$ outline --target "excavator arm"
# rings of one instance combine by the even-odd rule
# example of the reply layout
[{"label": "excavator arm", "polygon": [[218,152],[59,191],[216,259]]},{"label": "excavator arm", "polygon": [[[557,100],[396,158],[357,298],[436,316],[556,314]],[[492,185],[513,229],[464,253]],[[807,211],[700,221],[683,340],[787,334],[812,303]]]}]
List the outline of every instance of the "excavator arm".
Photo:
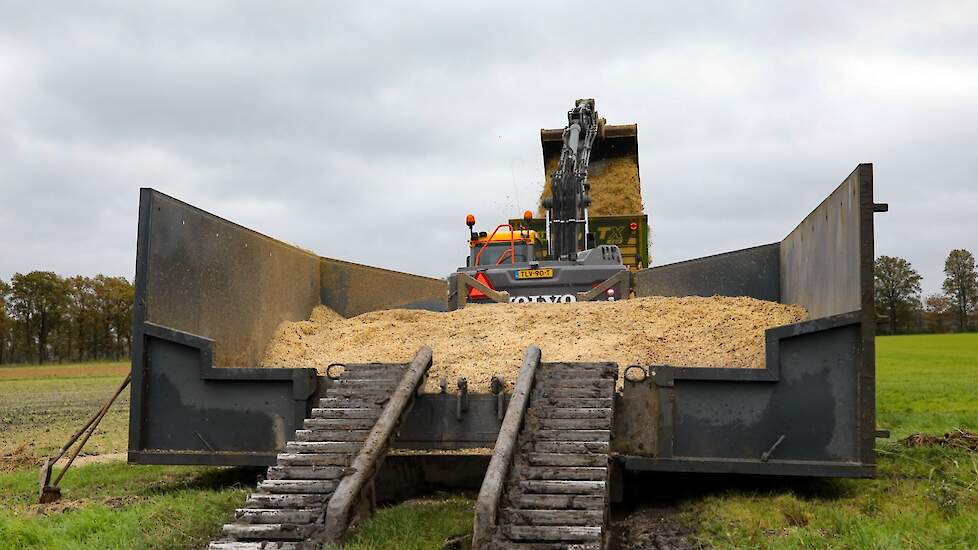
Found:
[{"label": "excavator arm", "polygon": [[579,99],[568,113],[568,123],[562,133],[563,143],[559,160],[551,178],[551,196],[544,199],[544,205],[549,211],[551,254],[554,259],[568,259],[586,248],[587,210],[591,202],[587,180],[588,167],[592,149],[604,126],[604,120],[598,117],[593,99]]}]

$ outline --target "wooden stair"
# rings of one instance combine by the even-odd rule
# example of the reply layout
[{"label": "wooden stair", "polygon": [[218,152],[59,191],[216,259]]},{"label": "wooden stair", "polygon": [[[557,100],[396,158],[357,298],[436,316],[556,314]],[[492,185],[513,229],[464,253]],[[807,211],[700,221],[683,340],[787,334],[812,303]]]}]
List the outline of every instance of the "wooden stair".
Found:
[{"label": "wooden stair", "polygon": [[296,550],[315,549],[324,541],[338,542],[355,515],[373,510],[373,477],[379,469],[397,425],[408,408],[431,363],[431,350],[424,346],[410,364],[375,364],[349,365],[327,390],[319,404],[277,457],[276,465],[269,467],[266,478],[235,514],[235,521],[224,526],[225,539],[211,542],[209,550]]},{"label": "wooden stair", "polygon": [[489,491],[481,492],[477,508],[475,548],[512,548],[597,550],[606,548],[608,542],[609,460],[617,366],[612,363],[544,363],[537,366],[518,435],[499,433],[516,439],[494,514],[485,513],[490,506]]}]

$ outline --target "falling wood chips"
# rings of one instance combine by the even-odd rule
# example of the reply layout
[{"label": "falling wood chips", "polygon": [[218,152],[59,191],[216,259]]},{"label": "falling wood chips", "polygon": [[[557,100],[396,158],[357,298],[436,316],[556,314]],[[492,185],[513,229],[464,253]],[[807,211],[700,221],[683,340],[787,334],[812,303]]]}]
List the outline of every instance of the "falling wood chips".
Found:
[{"label": "falling wood chips", "polygon": [[[637,163],[630,158],[610,158],[591,162],[588,172],[588,182],[591,186],[590,193],[593,201],[589,209],[590,216],[632,215],[644,213]],[[545,167],[546,177],[540,197],[539,217],[543,217],[546,211],[542,206],[543,199],[551,195],[551,185],[550,178],[556,166],[556,158]]]},{"label": "falling wood chips", "polygon": [[574,361],[617,362],[621,369],[631,364],[705,367],[764,368],[764,330],[769,328],[794,323],[808,318],[804,308],[742,297],[689,297],[681,298],[649,297],[615,302],[590,302],[566,304],[508,304],[472,305],[458,311],[443,313],[414,310],[393,310],[370,312],[346,320],[325,306],[318,306],[308,321],[282,323],[265,351],[262,367],[317,367],[322,374],[329,363],[386,362],[408,362],[425,343],[433,349],[434,358],[426,388],[434,390],[440,377],[446,376],[452,389],[460,375],[466,377],[471,391],[487,392],[492,375],[501,374],[511,387],[515,381],[525,349],[532,344],[540,346],[544,362]]}]

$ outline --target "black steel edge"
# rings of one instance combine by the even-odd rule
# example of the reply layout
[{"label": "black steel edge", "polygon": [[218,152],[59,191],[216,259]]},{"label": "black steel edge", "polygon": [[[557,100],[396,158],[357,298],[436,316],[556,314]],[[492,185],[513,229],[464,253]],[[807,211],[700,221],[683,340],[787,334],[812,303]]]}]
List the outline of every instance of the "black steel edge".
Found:
[{"label": "black steel edge", "polygon": [[369,265],[325,256],[318,256],[321,264],[325,262],[332,262],[359,267],[386,273],[392,273],[429,280],[431,281],[438,282],[443,281],[443,279],[430,277],[416,274]]},{"label": "black steel edge", "polygon": [[143,321],[134,329],[133,352],[133,382],[130,407],[129,463],[144,464],[231,465],[274,465],[275,453],[182,452],[178,451],[152,452],[142,448],[141,439],[143,371],[145,367],[143,358],[145,337],[159,338],[198,349],[200,354],[200,379],[220,381],[250,381],[273,380],[292,382],[293,414],[299,426],[312,408],[309,400],[317,391],[317,370],[310,368],[285,369],[237,368],[218,368],[213,366],[213,341],[205,337]]},{"label": "black steel edge", "polygon": [[[658,270],[665,269],[693,262],[715,258],[740,254],[764,248],[781,245],[781,241],[763,244],[736,250],[718,253],[700,257],[683,260],[666,264],[650,266],[646,270]],[[640,272],[645,270],[640,270]]]},{"label": "black steel edge", "polygon": [[765,333],[765,368],[680,367],[665,365],[652,365],[648,367],[649,376],[656,385],[662,387],[672,386],[675,380],[702,381],[776,382],[780,379],[780,341],[784,339],[848,326],[861,324],[863,317],[863,311],[855,311],[767,329]]},{"label": "black steel edge", "polygon": [[871,167],[873,165],[864,163],[858,165],[850,174],[843,178],[840,184],[833,188],[831,192],[827,194],[825,198],[821,201],[804,216],[801,221],[788,232],[782,240],[783,242],[785,240],[801,227],[805,222],[807,220],[827,202],[837,190],[841,187],[852,177],[863,170],[863,167],[867,166]]},{"label": "black steel edge", "polygon": [[276,464],[277,453],[257,453],[203,452],[157,451],[148,450],[142,451],[129,450],[128,455],[128,462],[132,464],[153,465],[192,465],[215,466],[252,466],[261,467],[272,466]]},{"label": "black steel edge", "polygon": [[[160,197],[177,203],[203,215],[212,217],[218,220],[280,246],[288,248],[314,258],[321,258],[318,254],[259,232],[241,225],[203,209],[171,196],[152,188],[140,188],[141,196],[141,200],[145,192],[151,198]],[[143,234],[143,229],[140,225],[139,233]],[[142,215],[142,199],[141,202],[141,210],[140,214]]]},{"label": "black steel edge", "polygon": [[298,398],[304,399],[310,396],[315,389],[315,382],[318,372],[315,368],[265,368],[213,367],[213,340],[208,338],[148,322],[144,322],[144,334],[150,336],[167,340],[184,345],[200,349],[200,378],[204,380],[289,380],[298,381],[307,380],[313,383],[307,394]]},{"label": "black steel edge", "polygon": [[134,287],[134,300],[132,318],[132,334],[130,355],[131,367],[129,436],[128,447],[130,452],[138,450],[141,446],[141,425],[143,401],[142,397],[144,385],[143,373],[144,353],[144,326],[146,311],[147,278],[149,242],[152,206],[155,190],[143,187],[140,191],[137,237],[137,246]]},{"label": "black steel edge", "polygon": [[876,368],[875,345],[876,319],[875,296],[875,228],[874,222],[875,208],[873,164],[861,162],[853,173],[858,173],[860,225],[860,272],[862,323],[862,340],[863,338],[859,391],[861,422],[861,459],[863,463],[875,465],[876,457],[875,448],[876,420]]},{"label": "black steel edge", "polygon": [[792,461],[771,460],[766,462],[758,460],[689,457],[653,458],[630,456],[622,456],[616,458],[623,463],[626,470],[635,471],[650,471],[700,473],[767,475],[821,477],[870,478],[875,476],[875,466],[848,462]]},{"label": "black steel edge", "polygon": [[770,328],[765,331],[766,342],[770,342],[773,339],[781,339],[858,324],[862,323],[863,313],[861,310],[857,310],[849,312],[818,318],[791,324]]}]

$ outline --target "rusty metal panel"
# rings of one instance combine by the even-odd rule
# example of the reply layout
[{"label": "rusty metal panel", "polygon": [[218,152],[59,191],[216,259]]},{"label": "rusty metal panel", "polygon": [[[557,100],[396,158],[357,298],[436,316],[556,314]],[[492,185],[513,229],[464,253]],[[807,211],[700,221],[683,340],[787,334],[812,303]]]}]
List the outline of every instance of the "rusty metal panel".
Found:
[{"label": "rusty metal panel", "polygon": [[448,292],[446,281],[329,258],[321,258],[320,269],[320,298],[323,303],[347,318],[371,311],[391,309],[420,309],[434,311],[445,311]]},{"label": "rusty metal panel", "polygon": [[660,394],[649,380],[637,383],[624,379],[622,393],[615,395],[614,436],[612,440],[612,449],[614,453],[624,455],[650,456],[654,455],[658,446],[657,435],[662,416],[659,400]]},{"label": "rusty metal panel", "polygon": [[319,259],[316,255],[250,230],[151,189],[141,189],[140,245],[136,291],[138,321],[145,321],[214,340],[214,365],[221,367],[255,367],[259,362],[265,346],[280,322],[306,319],[319,300],[320,290]]},{"label": "rusty metal panel", "polygon": [[636,296],[747,296],[762,300],[779,301],[780,297],[779,268],[779,242],[746,249],[641,270],[634,275]]}]

